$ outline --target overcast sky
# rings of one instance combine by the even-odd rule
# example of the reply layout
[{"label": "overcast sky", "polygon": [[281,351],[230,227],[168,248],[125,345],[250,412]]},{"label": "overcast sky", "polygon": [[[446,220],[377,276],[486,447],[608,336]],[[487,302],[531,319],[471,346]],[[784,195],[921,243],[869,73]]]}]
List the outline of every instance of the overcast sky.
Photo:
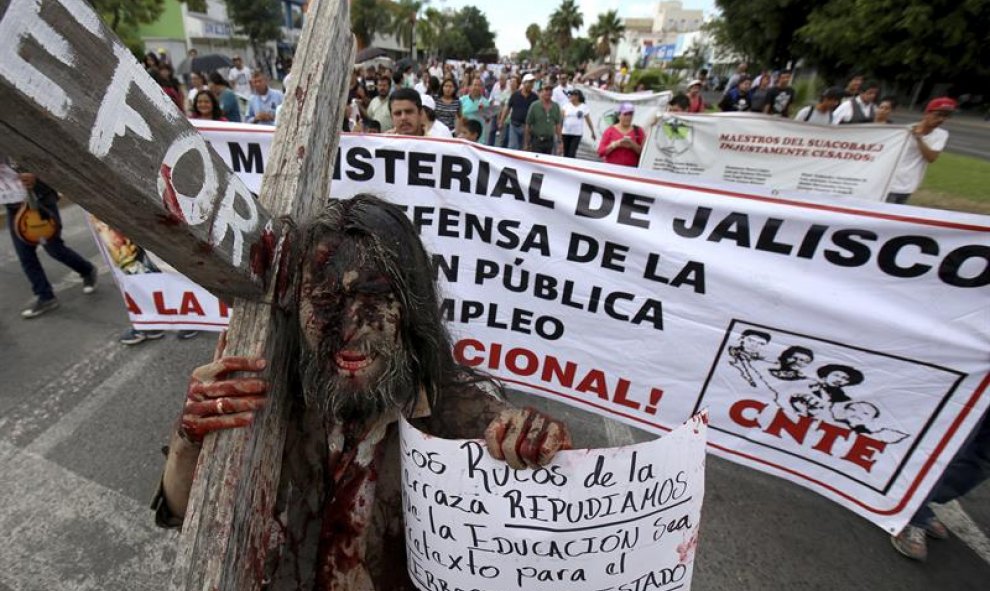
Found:
[{"label": "overcast sky", "polygon": [[[525,28],[534,21],[542,27],[547,23],[549,16],[560,4],[559,0],[433,0],[429,3],[433,7],[458,9],[466,5],[474,5],[485,13],[496,35],[496,45],[501,55],[527,48],[529,44],[525,37]],[[579,34],[584,34],[587,28],[597,20],[597,15],[608,10],[618,9],[620,18],[653,16],[657,0],[579,0],[578,4],[584,17],[585,26]],[[703,9],[707,15],[714,11],[714,0],[681,0],[685,9]]]}]

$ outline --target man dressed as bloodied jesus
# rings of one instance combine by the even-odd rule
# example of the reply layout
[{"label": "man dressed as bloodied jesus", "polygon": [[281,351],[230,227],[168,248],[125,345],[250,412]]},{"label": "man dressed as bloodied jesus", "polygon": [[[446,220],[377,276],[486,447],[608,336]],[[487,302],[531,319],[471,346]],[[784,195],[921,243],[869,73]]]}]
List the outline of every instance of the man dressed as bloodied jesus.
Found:
[{"label": "man dressed as bloodied jesus", "polygon": [[[291,407],[275,514],[271,516],[272,542],[265,567],[266,590],[292,589],[401,591],[414,588],[406,573],[397,418],[404,415],[429,434],[450,438],[485,438],[490,454],[517,469],[547,464],[558,450],[571,447],[565,426],[532,409],[515,409],[504,401],[501,389],[493,381],[453,361],[450,338],[440,316],[439,300],[430,260],[411,223],[400,209],[368,194],[331,202],[320,216],[298,232],[293,263],[295,301],[279,308],[280,321],[290,342],[285,371],[289,386]],[[171,439],[160,491],[155,500],[156,522],[165,527],[182,526],[202,440],[212,431],[248,426],[265,403],[268,381],[260,376],[268,364],[264,358],[224,357],[220,345],[216,361],[194,370],[179,424]]]}]

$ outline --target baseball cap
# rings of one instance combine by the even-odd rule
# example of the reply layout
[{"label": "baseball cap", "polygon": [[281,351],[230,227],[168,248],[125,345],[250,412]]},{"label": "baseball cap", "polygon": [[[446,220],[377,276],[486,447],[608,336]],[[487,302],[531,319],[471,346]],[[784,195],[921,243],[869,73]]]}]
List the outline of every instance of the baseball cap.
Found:
[{"label": "baseball cap", "polygon": [[524,83],[537,80],[533,74],[525,74],[522,80],[523,84]]},{"label": "baseball cap", "polygon": [[946,97],[941,97],[930,100],[925,109],[925,113],[939,111],[955,111],[959,104],[953,99]]},{"label": "baseball cap", "polygon": [[428,94],[421,93],[421,99],[422,107],[430,109],[436,111],[436,104],[434,98]]},{"label": "baseball cap", "polygon": [[629,102],[624,102],[619,105],[618,110],[619,114],[629,113],[633,113],[635,110],[633,104]]},{"label": "baseball cap", "polygon": [[691,88],[693,86],[697,85],[701,85],[702,83],[700,80],[696,79],[691,81],[687,84],[687,88]]}]

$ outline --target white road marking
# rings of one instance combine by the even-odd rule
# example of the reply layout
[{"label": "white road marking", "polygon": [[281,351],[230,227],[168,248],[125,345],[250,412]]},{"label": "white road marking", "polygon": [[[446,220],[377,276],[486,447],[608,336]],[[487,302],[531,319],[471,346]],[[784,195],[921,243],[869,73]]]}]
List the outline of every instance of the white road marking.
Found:
[{"label": "white road marking", "polygon": [[95,415],[120,392],[121,388],[129,381],[137,378],[151,363],[152,357],[158,353],[153,349],[145,349],[134,354],[106,380],[93,389],[93,393],[60,418],[57,422],[40,435],[25,448],[26,452],[43,456],[72,436],[77,429]]},{"label": "white road marking", "polygon": [[47,424],[52,416],[61,416],[63,400],[71,397],[93,382],[94,376],[108,367],[116,365],[123,348],[113,340],[91,351],[80,360],[66,369],[53,381],[48,382],[33,392],[31,400],[41,402],[32,402],[29,406],[29,411],[18,417],[19,407],[5,417],[4,428],[9,422],[10,428],[9,439],[17,441],[39,425]]},{"label": "white road marking", "polygon": [[967,513],[957,501],[952,501],[943,505],[931,505],[938,517],[949,529],[986,562],[990,565],[990,539]]},{"label": "white road marking", "polygon": [[150,510],[144,504],[84,478],[42,457],[0,440],[0,499],[5,509],[0,514],[0,531],[4,532],[4,542],[0,546],[0,583],[15,591],[102,591],[110,589],[125,589],[136,591],[161,589],[172,568],[177,533],[160,530],[154,526]]}]

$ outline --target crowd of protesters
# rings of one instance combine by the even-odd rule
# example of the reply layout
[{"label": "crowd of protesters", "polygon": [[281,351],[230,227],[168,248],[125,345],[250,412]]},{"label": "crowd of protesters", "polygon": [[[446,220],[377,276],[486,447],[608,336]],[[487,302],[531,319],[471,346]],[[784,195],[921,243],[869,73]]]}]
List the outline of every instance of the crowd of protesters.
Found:
[{"label": "crowd of protesters", "polygon": [[582,135],[589,131],[593,142],[598,139],[582,92],[573,86],[571,72],[550,68],[526,70],[510,65],[500,65],[496,68],[483,64],[432,63],[416,67],[409,65],[394,68],[383,64],[355,69],[352,75],[348,100],[351,107],[345,127],[351,131],[387,133],[394,130],[389,101],[398,89],[411,88],[419,93],[425,119],[423,135],[438,137],[456,137],[493,146],[575,158]]},{"label": "crowd of protesters", "polygon": [[[597,155],[607,163],[636,167],[649,131],[632,124],[634,106],[626,101],[617,106],[616,121],[597,136],[584,95],[571,81],[619,92],[631,88],[629,66],[590,75],[549,66],[526,68],[509,64],[493,65],[431,61],[425,65],[402,59],[396,65],[381,63],[352,70],[344,130],[368,133],[394,133],[392,97],[400,89],[411,89],[420,95],[416,105],[424,112],[415,134],[443,138],[455,137],[498,147],[576,158],[585,132],[598,144]],[[792,84],[792,71],[762,71],[750,77],[748,65],[742,62],[724,83],[704,69],[668,102],[668,112],[701,113],[714,111],[765,114],[817,125],[852,125],[870,123],[889,123],[898,103],[894,97],[880,95],[880,85],[856,73],[844,85],[825,88],[811,105],[796,106],[796,92]],[[146,69],[178,107],[191,118],[274,125],[284,95],[270,86],[266,75],[244,65],[237,55],[224,75],[221,71],[189,73],[182,84],[169,63],[150,52],[145,59]],[[922,182],[926,166],[937,159],[949,136],[940,126],[956,108],[955,100],[943,98],[929,102],[922,120],[911,127],[912,137],[897,168],[887,201],[903,204]],[[716,105],[705,103],[704,90],[725,89]],[[635,90],[646,90],[640,83]]]}]

